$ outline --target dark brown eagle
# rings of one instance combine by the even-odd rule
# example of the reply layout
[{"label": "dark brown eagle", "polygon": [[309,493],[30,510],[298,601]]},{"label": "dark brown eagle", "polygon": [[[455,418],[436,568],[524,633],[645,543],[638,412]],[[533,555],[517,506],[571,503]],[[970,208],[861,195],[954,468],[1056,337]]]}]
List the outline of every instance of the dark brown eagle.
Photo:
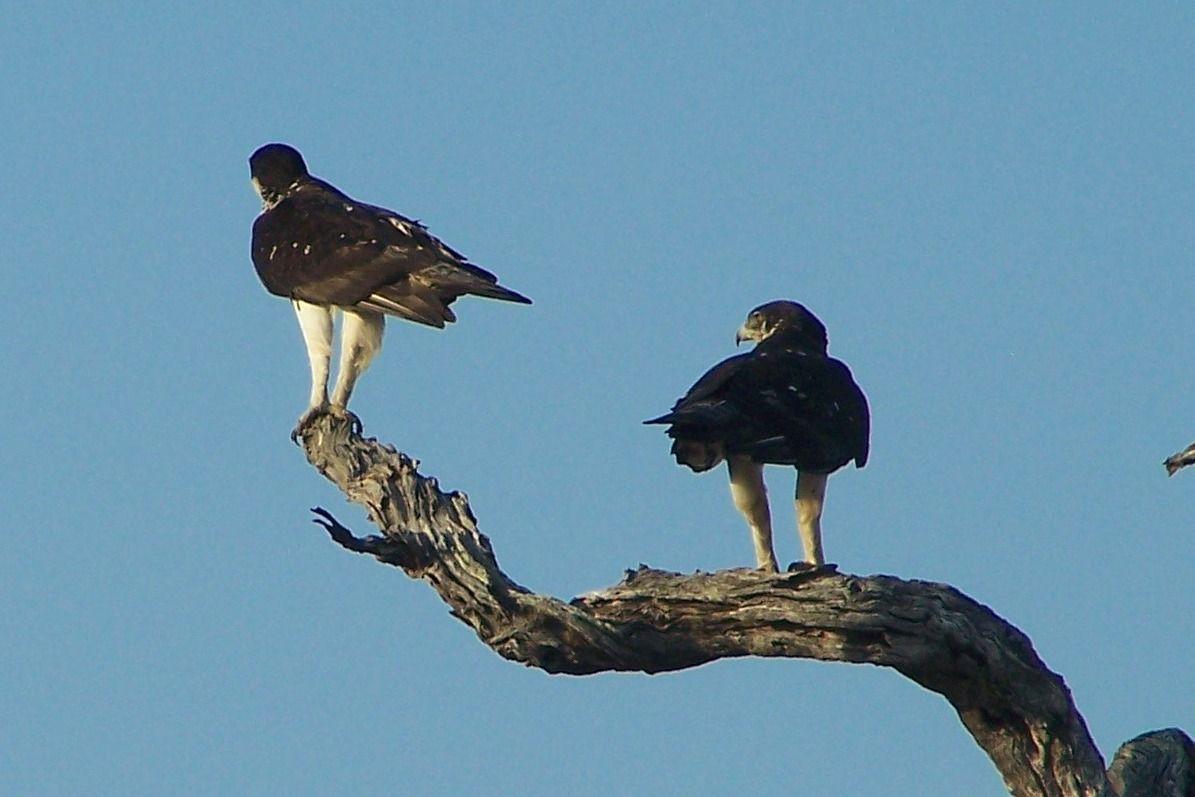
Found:
[{"label": "dark brown eagle", "polygon": [[732,499],[751,529],[759,569],[777,571],[763,468],[765,464],[793,465],[798,470],[795,495],[797,520],[806,566],[818,567],[824,564],[820,525],[827,476],[852,460],[860,468],[866,464],[869,452],[870,417],[867,400],[845,364],[827,355],[827,334],[823,323],[800,303],[782,300],[770,302],[752,310],[736,335],[736,344],[748,339],[758,343],[751,352],[724,359],[701,377],[667,414],[644,423],[670,425],[667,431],[677,462],[701,473],[727,461]]},{"label": "dark brown eagle", "polygon": [[[499,285],[495,275],[468,262],[466,258],[430,234],[423,225],[387,209],[356,201],[325,181],[310,175],[299,151],[285,144],[271,143],[256,150],[249,159],[252,181],[264,205],[252,228],[252,259],[259,278],[270,293],[290,299],[295,307],[310,362],[312,383],[309,403],[292,434],[293,439],[317,414],[327,411],[343,416],[357,378],[364,372],[381,345],[385,314],[440,328],[457,319],[449,306],[464,294],[530,304],[529,298]],[[330,403],[327,392],[334,309],[343,313],[339,370]]]}]

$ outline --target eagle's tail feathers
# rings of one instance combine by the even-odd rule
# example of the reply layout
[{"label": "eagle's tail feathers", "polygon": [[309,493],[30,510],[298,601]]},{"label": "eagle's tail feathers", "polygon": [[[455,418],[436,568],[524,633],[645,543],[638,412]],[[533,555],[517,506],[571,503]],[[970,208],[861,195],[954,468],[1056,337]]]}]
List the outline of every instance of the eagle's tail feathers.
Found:
[{"label": "eagle's tail feathers", "polygon": [[455,296],[469,294],[506,301],[528,304],[532,301],[519,293],[499,285],[495,275],[481,268],[468,263],[454,263],[452,264],[440,264],[420,270],[415,277],[416,281],[429,285],[441,292]]},{"label": "eagle's tail feathers", "polygon": [[379,290],[358,304],[358,306],[379,311],[438,328],[443,328],[446,324],[456,320],[455,316],[442,299],[430,287],[409,282],[404,289],[390,288]]}]

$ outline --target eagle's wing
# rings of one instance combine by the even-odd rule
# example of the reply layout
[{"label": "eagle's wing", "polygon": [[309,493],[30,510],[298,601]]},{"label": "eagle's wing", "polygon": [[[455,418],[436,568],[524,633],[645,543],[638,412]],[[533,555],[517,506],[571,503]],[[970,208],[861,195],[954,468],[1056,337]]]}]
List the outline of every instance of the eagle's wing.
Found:
[{"label": "eagle's wing", "polygon": [[734,404],[746,419],[752,435],[742,435],[728,444],[728,451],[748,453],[759,461],[794,465],[803,470],[830,472],[853,460],[859,468],[866,463],[869,451],[870,417],[866,399],[844,363],[826,356],[788,349],[758,352],[728,388],[727,400]]},{"label": "eagle's wing", "polygon": [[866,399],[844,364],[832,358],[791,349],[757,347],[756,351],[724,360],[705,374],[667,414],[646,422],[671,424],[668,434],[675,439],[719,444],[726,453],[750,454],[756,461],[791,465],[817,472],[829,472],[854,459],[859,468],[866,463],[869,446],[869,414]]},{"label": "eagle's wing", "polygon": [[750,361],[752,353],[748,352],[743,354],[733,356],[720,362],[708,370],[676,403],[673,408],[674,411],[717,397]]},{"label": "eagle's wing", "polygon": [[664,424],[693,423],[705,425],[714,420],[708,416],[721,414],[719,407],[725,403],[725,392],[728,384],[751,357],[751,353],[745,353],[725,359],[711,368],[690,387],[686,394],[676,401],[669,413],[643,422],[647,424]]},{"label": "eagle's wing", "polygon": [[273,293],[317,304],[351,306],[382,312],[439,327],[456,319],[447,306],[457,297],[467,293],[529,304],[526,298],[497,284],[496,276],[472,264],[427,231],[421,224],[386,209],[354,201],[322,181],[313,180],[258,217],[253,226],[252,259],[265,286]]},{"label": "eagle's wing", "polygon": [[725,458],[725,437],[734,430],[743,428],[746,420],[736,406],[727,400],[726,393],[740,371],[750,360],[752,354],[746,353],[723,360],[707,371],[674,405],[669,413],[643,422],[647,424],[669,424],[666,434],[674,440],[671,450],[678,463],[689,467],[696,472],[707,471]]}]

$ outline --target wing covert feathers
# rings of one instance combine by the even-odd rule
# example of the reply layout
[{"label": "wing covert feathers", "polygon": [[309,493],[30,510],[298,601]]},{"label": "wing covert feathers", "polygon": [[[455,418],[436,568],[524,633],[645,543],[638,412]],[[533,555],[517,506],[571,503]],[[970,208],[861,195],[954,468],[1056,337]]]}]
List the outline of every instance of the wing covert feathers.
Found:
[{"label": "wing covert feathers", "polygon": [[253,226],[252,257],[260,279],[271,293],[316,304],[360,307],[440,328],[456,319],[449,306],[459,296],[472,295],[519,303],[531,303],[527,297],[498,284],[497,276],[473,264],[431,234],[419,223],[382,208],[356,202],[325,182],[311,178],[257,218]]},{"label": "wing covert feathers", "polygon": [[750,353],[726,359],[707,371],[674,406],[670,412],[644,423],[669,424],[667,434],[675,440],[673,451],[679,462],[697,470],[713,467],[709,456],[712,447],[723,455],[746,454],[757,462],[789,465],[812,472],[830,473],[852,460],[861,468],[868,458],[870,417],[866,399],[846,365],[823,354],[767,341]]}]

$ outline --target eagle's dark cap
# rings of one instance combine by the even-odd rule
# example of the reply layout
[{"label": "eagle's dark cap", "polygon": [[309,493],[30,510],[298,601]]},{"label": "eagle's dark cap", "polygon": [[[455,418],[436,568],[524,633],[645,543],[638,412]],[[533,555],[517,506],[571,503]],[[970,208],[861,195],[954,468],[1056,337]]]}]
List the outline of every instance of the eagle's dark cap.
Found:
[{"label": "eagle's dark cap", "polygon": [[251,175],[262,187],[269,191],[282,192],[300,178],[309,176],[303,157],[294,147],[281,143],[269,143],[256,150],[249,159]]},{"label": "eagle's dark cap", "polygon": [[756,307],[748,315],[747,319],[736,335],[736,345],[745,340],[761,341],[774,335],[778,335],[786,339],[800,341],[811,347],[824,353],[828,342],[825,326],[813,313],[800,303],[789,300],[776,300]]},{"label": "eagle's dark cap", "polygon": [[808,324],[822,327],[822,322],[802,304],[791,300],[774,300],[754,308],[749,315],[759,314],[775,321],[780,321],[795,326]]}]

